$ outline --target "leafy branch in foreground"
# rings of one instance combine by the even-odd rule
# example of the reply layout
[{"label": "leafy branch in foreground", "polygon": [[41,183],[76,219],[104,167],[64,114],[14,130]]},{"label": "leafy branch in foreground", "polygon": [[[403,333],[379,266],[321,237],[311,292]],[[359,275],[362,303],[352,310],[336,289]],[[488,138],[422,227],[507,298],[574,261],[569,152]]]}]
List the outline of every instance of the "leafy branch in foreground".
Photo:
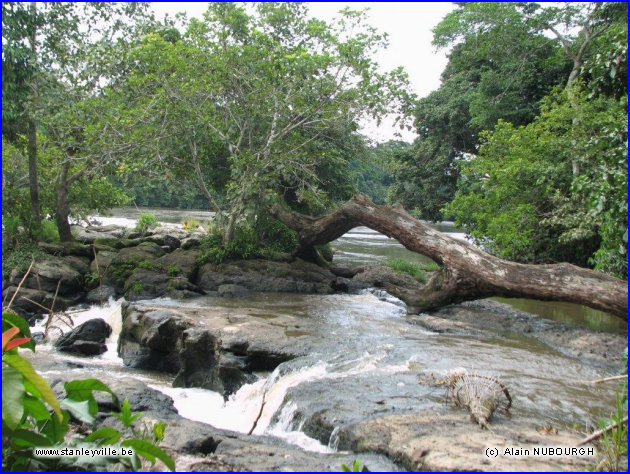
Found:
[{"label": "leafy branch in foreground", "polygon": [[[66,398],[60,402],[46,380],[36,372],[29,362],[18,354],[19,346],[34,349],[27,324],[11,312],[3,312],[2,365],[2,392],[3,440],[2,471],[52,471],[63,470],[82,471],[103,470],[107,465],[119,463],[125,468],[136,471],[142,467],[140,457],[153,465],[158,458],[171,470],[175,470],[174,460],[155,444],[163,439],[165,424],[159,423],[154,426],[152,439],[145,433],[138,432],[132,425],[143,413],[132,414],[127,398],[121,405],[115,393],[104,383],[96,379],[75,380],[64,383]],[[93,392],[109,393],[115,405],[120,405],[121,412],[113,415],[123,422],[124,429],[122,433],[111,427],[101,427],[85,438],[70,433],[70,420],[74,419],[89,426],[94,426],[98,412],[98,405]],[[62,447],[96,449],[106,446],[133,448],[134,454],[129,457],[87,457],[73,456],[54,458],[35,458],[33,447]]]}]

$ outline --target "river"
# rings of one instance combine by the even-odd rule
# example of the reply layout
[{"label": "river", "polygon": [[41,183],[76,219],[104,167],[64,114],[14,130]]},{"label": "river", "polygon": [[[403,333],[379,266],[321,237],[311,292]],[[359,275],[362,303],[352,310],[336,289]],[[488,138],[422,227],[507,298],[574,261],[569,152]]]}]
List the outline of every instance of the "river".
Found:
[{"label": "river", "polygon": [[[610,373],[566,356],[535,339],[504,331],[489,330],[475,333],[438,333],[407,321],[404,303],[379,290],[365,291],[358,294],[309,295],[291,294],[257,294],[235,299],[203,296],[179,301],[168,298],[134,303],[138,305],[158,305],[163,308],[210,308],[214,311],[243,315],[273,324],[275,320],[290,320],[291,324],[275,325],[288,338],[309,342],[309,354],[280,364],[273,372],[256,372],[257,381],[244,385],[226,401],[219,393],[197,388],[172,388],[173,376],[125,367],[116,350],[121,327],[121,300],[111,300],[103,307],[94,307],[74,314],[75,325],[93,317],[102,317],[112,326],[113,332],[107,342],[108,351],[99,357],[84,358],[58,353],[48,344],[41,345],[31,359],[47,378],[52,379],[66,369],[59,362],[71,365],[74,377],[133,377],[173,398],[181,416],[245,434],[255,425],[253,434],[276,437],[307,451],[330,453],[349,446],[348,437],[360,426],[379,416],[415,416],[419,413],[443,413],[446,387],[426,380],[439,380],[458,370],[478,371],[499,377],[508,386],[514,400],[510,418],[498,417],[491,426],[498,430],[530,430],[535,434],[539,427],[553,426],[562,429],[593,427],[596,418],[608,414],[615,401],[614,391],[602,385],[595,386],[590,382]],[[337,261],[349,263],[368,263],[392,258],[421,259],[392,240],[365,228],[357,228],[332,243]],[[135,220],[117,215],[101,219],[103,223],[134,224]],[[571,314],[576,308],[554,306],[554,310],[543,316],[563,319],[557,313]],[[596,323],[602,328],[621,332],[622,326],[605,318]],[[172,225],[192,214],[168,211]],[[465,238],[447,222],[442,229],[457,238]],[[436,435],[446,436],[442,449],[449,450],[455,441],[438,431]],[[593,325],[592,317],[583,317],[577,324]],[[196,212],[195,218],[202,219],[208,214]],[[466,419],[466,414],[455,411],[454,415]],[[478,429],[465,423],[464,430]],[[161,221],[165,216],[154,210]]]}]

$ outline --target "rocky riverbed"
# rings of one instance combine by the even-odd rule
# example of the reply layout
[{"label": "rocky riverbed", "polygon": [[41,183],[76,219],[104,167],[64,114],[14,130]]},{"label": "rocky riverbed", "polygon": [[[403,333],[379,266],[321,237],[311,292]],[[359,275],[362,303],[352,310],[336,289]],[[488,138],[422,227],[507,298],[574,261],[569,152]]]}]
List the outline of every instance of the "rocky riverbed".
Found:
[{"label": "rocky riverbed", "polygon": [[[123,296],[128,301],[111,306],[108,330],[99,323],[63,340],[63,347],[89,347],[93,354],[108,349],[104,354],[89,357],[63,352],[45,344],[30,358],[59,391],[63,380],[95,376],[102,379],[144,413],[146,421],[162,419],[168,423],[164,444],[176,457],[181,470],[336,470],[357,458],[372,470],[586,470],[593,458],[486,458],[484,447],[574,445],[599,417],[607,416],[614,402],[614,389],[592,385],[591,381],[619,370],[626,337],[567,326],[514,310],[503,304],[487,300],[450,306],[432,314],[410,315],[405,304],[382,291],[385,286],[412,289],[420,283],[378,265],[353,269],[337,266],[327,270],[303,261],[251,261],[198,265],[200,235],[162,228],[149,236],[128,235],[114,227],[82,230],[74,245],[42,246],[52,257],[34,266],[14,304],[25,315],[34,319],[42,309],[19,296],[33,295],[43,307],[57,296],[55,310],[78,303]],[[441,382],[450,372],[464,368],[498,376],[509,388],[515,403],[508,414],[496,414],[486,431],[471,422],[467,410],[445,402],[447,387]],[[215,421],[227,409],[243,414],[242,422],[227,430],[225,421]],[[23,275],[15,271],[3,292],[9,297]],[[105,416],[100,423],[115,423],[114,417]],[[105,398],[101,408],[112,410]]]}]

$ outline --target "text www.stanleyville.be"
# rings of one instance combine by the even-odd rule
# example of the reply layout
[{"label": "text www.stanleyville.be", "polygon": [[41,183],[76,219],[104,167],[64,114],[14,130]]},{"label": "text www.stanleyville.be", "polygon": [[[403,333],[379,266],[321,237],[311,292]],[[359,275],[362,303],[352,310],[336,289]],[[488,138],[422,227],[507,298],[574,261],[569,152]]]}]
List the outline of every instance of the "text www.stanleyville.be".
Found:
[{"label": "text www.stanleyville.be", "polygon": [[596,450],[592,447],[577,447],[555,446],[543,446],[539,447],[487,447],[484,451],[485,456],[489,458],[495,458],[499,456],[510,457],[529,457],[552,458],[577,457],[596,457]]},{"label": "text www.stanleyville.be", "polygon": [[49,448],[45,447],[33,448],[33,456],[40,458],[50,458],[73,457],[88,457],[92,458],[103,457],[130,457],[134,455],[134,449],[117,446],[105,446],[97,448],[65,447]]}]

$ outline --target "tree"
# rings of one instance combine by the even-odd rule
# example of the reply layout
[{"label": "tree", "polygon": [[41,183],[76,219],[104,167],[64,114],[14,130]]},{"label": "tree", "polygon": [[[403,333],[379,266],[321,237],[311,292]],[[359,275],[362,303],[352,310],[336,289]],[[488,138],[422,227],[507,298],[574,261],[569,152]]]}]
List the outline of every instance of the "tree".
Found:
[{"label": "tree", "polygon": [[[100,151],[96,151],[95,142],[88,143],[85,138],[95,131],[86,131],[97,114],[93,108],[96,95],[120,71],[119,67],[127,39],[133,35],[135,28],[145,17],[146,4],[76,3],[43,3],[36,8],[34,1],[29,8],[21,2],[3,3],[3,135],[17,145],[21,144],[20,130],[28,129],[27,152],[28,156],[33,220],[40,221],[35,211],[40,207],[36,169],[42,165],[42,152],[47,148],[46,166],[56,169],[54,211],[61,240],[71,240],[68,218],[70,211],[69,198],[72,186],[84,179],[83,184],[105,184],[99,178],[106,167]],[[7,113],[7,133],[4,132],[5,99]],[[45,142],[38,142],[40,136]]]},{"label": "tree", "polygon": [[[627,88],[625,71],[627,67],[627,5],[592,5],[579,8],[569,5],[566,9],[532,10],[532,22],[557,34],[567,55],[572,58],[572,68],[560,91],[543,100],[544,106],[540,116],[532,123],[518,128],[500,121],[492,134],[484,134],[485,142],[478,154],[464,164],[455,199],[446,209],[485,248],[501,256],[521,261],[545,262],[566,261],[596,268],[623,277],[627,272]],[[558,21],[562,10],[571,22],[581,28],[576,38],[564,37],[550,21]]]},{"label": "tree", "polygon": [[[385,38],[363,24],[364,14],[346,10],[333,26],[308,17],[305,5],[292,3],[263,3],[250,7],[227,3],[211,3],[203,20],[190,19],[180,42],[170,42],[157,35],[148,35],[136,53],[138,67],[129,77],[128,91],[141,91],[128,104],[129,117],[142,115],[146,136],[158,137],[153,141],[142,138],[136,151],[147,160],[193,172],[199,187],[217,212],[224,227],[224,241],[231,241],[237,222],[270,200],[286,199],[313,209],[325,207],[328,198],[327,191],[343,188],[341,170],[347,170],[349,136],[356,134],[358,120],[365,115],[376,117],[407,106],[406,77],[401,69],[382,75],[370,55],[385,44]],[[225,200],[222,206],[216,199],[217,183],[210,167],[203,165],[213,156],[209,149],[219,147],[227,153],[230,177],[225,186]]]},{"label": "tree", "polygon": [[556,43],[525,21],[524,3],[459,3],[459,8],[446,16],[434,30],[434,45],[442,48],[452,46],[448,63],[442,74],[442,84],[440,88],[419,101],[415,115],[419,136],[410,152],[402,156],[395,175],[397,181],[391,197],[411,209],[416,208],[424,218],[435,220],[443,218],[441,208],[453,198],[461,162],[478,152],[479,132],[493,129],[499,118],[520,126],[531,122],[538,113],[540,100],[568,74],[569,63]]},{"label": "tree", "polygon": [[423,286],[414,291],[391,284],[386,284],[384,289],[405,301],[411,309],[419,312],[435,309],[449,304],[493,296],[520,297],[548,300],[568,301],[610,312],[627,320],[628,302],[628,289],[627,282],[611,276],[565,263],[553,265],[526,265],[497,258],[466,242],[446,235],[415,219],[400,207],[388,207],[375,205],[366,196],[356,195],[336,211],[318,218],[302,215],[274,203],[269,209],[271,214],[300,235],[298,253],[312,246],[333,241],[357,226],[364,225],[396,239],[408,249],[429,257],[441,266]]}]

